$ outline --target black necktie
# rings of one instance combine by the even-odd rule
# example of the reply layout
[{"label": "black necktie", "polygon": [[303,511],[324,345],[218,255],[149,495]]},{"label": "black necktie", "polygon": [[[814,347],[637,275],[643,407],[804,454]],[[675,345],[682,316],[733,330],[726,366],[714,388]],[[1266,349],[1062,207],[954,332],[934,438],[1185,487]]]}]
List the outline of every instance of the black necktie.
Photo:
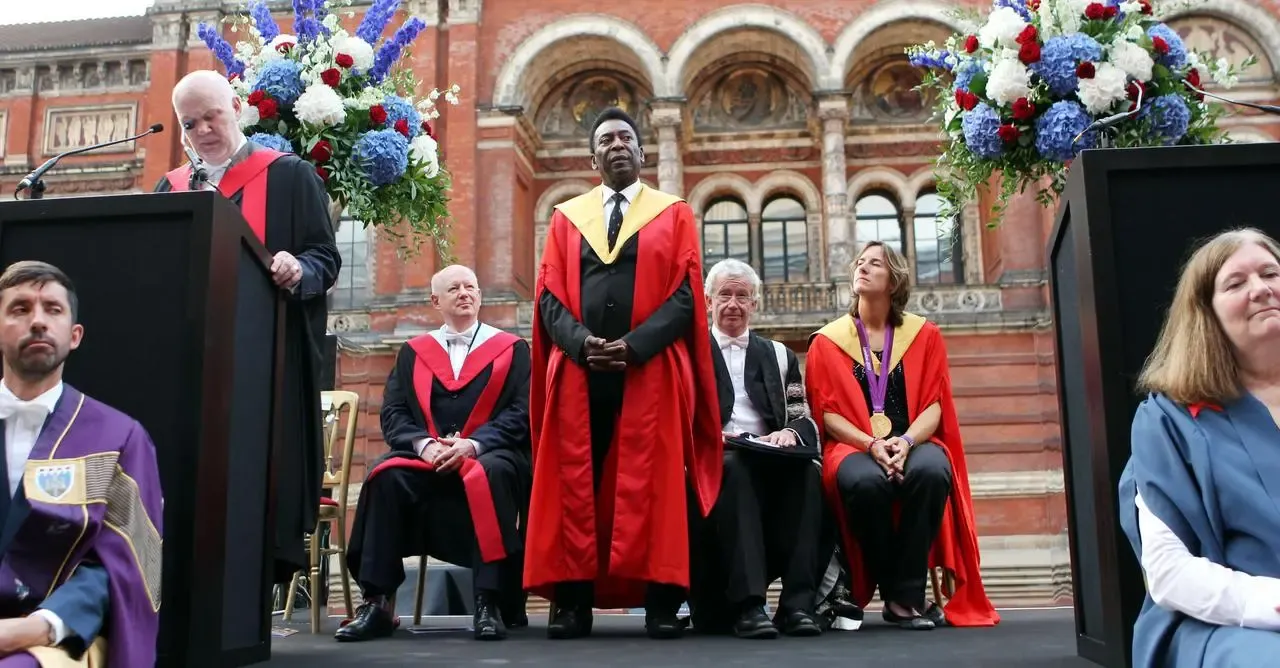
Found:
[{"label": "black necktie", "polygon": [[621,192],[615,194],[612,200],[614,203],[614,207],[610,217],[608,229],[608,237],[609,249],[612,250],[616,244],[619,235],[623,220],[622,204],[627,200]]}]

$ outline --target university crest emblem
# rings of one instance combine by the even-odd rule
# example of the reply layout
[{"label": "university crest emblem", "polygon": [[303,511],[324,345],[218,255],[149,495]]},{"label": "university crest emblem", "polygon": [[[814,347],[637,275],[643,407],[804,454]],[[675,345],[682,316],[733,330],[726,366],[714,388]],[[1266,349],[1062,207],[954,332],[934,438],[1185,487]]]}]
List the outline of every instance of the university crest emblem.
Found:
[{"label": "university crest emblem", "polygon": [[35,473],[35,482],[38,489],[52,499],[59,499],[71,489],[74,481],[74,465],[55,465],[39,467]]}]

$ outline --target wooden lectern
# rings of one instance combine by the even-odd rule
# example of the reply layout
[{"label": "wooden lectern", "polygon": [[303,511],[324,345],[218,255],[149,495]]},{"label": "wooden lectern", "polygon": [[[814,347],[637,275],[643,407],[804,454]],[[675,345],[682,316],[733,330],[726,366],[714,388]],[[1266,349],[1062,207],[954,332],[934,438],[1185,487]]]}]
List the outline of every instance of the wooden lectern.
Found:
[{"label": "wooden lectern", "polygon": [[80,297],[80,321],[86,330],[83,343],[68,359],[65,378],[72,385],[139,420],[156,444],[164,495],[164,555],[158,667],[191,668],[239,666],[268,660],[270,653],[270,590],[274,542],[272,446],[278,442],[285,301],[270,279],[270,256],[252,233],[236,207],[216,192],[173,193],[0,202],[0,264],[37,259],[56,265],[70,275]]},{"label": "wooden lectern", "polygon": [[1233,227],[1252,226],[1280,238],[1273,198],[1280,175],[1280,143],[1084,150],[1073,164],[1048,248],[1050,281],[1056,331],[1058,388],[1069,523],[1078,655],[1109,668],[1130,667],[1133,626],[1146,594],[1140,566],[1119,524],[1118,483],[1129,457],[1131,422],[1141,397],[1133,386],[1162,326],[1182,267],[1197,241]]}]

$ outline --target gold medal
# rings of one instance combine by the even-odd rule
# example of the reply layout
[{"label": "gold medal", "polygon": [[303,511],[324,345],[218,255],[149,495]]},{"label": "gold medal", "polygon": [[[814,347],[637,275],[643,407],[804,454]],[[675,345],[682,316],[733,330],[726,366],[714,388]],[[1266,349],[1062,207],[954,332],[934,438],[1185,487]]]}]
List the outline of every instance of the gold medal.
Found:
[{"label": "gold medal", "polygon": [[877,412],[871,416],[870,421],[873,437],[878,439],[888,437],[892,430],[892,421],[883,413]]}]

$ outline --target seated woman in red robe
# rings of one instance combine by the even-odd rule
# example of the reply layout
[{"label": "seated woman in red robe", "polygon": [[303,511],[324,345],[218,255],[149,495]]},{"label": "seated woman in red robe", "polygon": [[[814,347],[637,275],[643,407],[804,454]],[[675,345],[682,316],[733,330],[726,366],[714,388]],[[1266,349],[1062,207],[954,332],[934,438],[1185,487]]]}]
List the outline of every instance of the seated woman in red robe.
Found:
[{"label": "seated woman in red robe", "polygon": [[[850,312],[812,335],[806,361],[807,391],[822,438],[824,490],[838,520],[848,561],[854,603],[865,607],[878,584],[886,621],[908,629],[929,630],[944,622],[957,626],[991,626],[1000,620],[986,595],[979,574],[979,555],[966,466],[953,399],[945,348],[938,326],[904,310],[909,296],[909,269],[901,254],[879,242],[868,243],[861,251],[851,268],[853,298]],[[929,569],[940,566],[947,571],[951,591],[944,611],[925,607],[925,585]]]}]

